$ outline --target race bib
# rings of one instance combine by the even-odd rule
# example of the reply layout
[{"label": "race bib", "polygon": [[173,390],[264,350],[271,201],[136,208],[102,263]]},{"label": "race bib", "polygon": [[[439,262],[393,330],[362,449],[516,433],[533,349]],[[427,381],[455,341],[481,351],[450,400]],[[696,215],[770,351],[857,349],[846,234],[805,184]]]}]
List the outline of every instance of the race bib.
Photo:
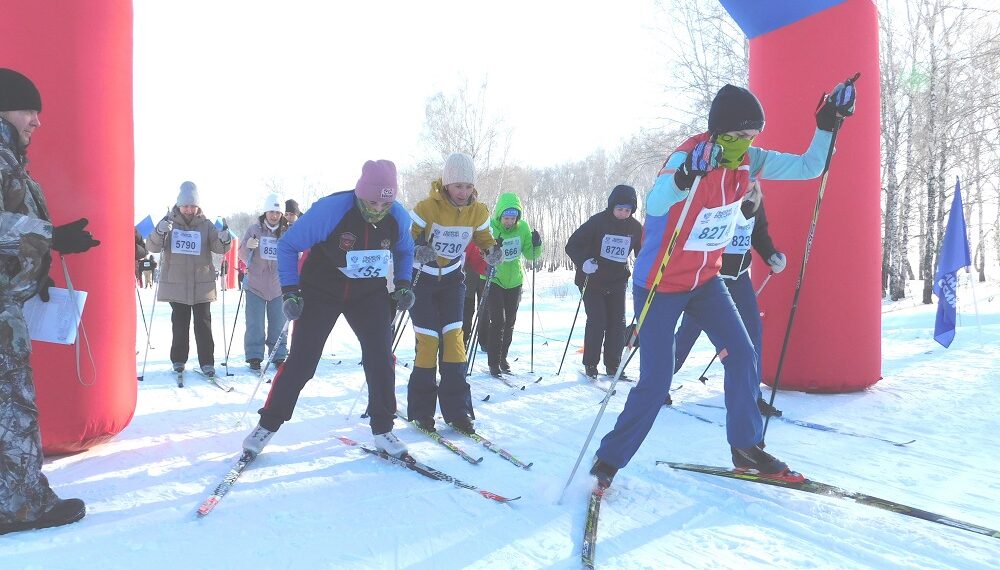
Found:
[{"label": "race bib", "polygon": [[684,250],[693,251],[714,251],[727,247],[734,234],[736,223],[740,213],[741,202],[737,201],[731,204],[715,208],[703,208],[697,217],[684,246]]},{"label": "race bib", "polygon": [[261,237],[259,241],[259,246],[261,257],[263,260],[277,261],[277,243],[278,239],[274,237]]},{"label": "race bib", "polygon": [[631,236],[625,236],[613,235],[607,234],[602,240],[601,251],[600,256],[604,258],[612,261],[624,263],[626,260],[631,247]]},{"label": "race bib", "polygon": [[504,262],[512,261],[518,259],[521,254],[521,241],[520,237],[512,237],[504,239],[504,240],[501,246]]},{"label": "race bib", "polygon": [[450,260],[454,259],[462,255],[472,236],[473,232],[472,227],[464,226],[442,226],[435,223],[432,227],[432,233],[431,244],[438,256]]},{"label": "race bib", "polygon": [[388,250],[354,250],[346,253],[346,266],[340,269],[347,277],[356,279],[363,278],[383,278],[387,276],[392,259],[392,253]]},{"label": "race bib", "polygon": [[738,218],[734,233],[729,245],[726,248],[724,253],[743,255],[750,249],[751,245],[753,229],[755,225],[756,217],[751,217],[748,221],[741,213]]},{"label": "race bib", "polygon": [[197,256],[201,254],[202,244],[202,236],[201,232],[196,230],[190,231],[173,229],[171,239],[171,249],[173,253]]}]

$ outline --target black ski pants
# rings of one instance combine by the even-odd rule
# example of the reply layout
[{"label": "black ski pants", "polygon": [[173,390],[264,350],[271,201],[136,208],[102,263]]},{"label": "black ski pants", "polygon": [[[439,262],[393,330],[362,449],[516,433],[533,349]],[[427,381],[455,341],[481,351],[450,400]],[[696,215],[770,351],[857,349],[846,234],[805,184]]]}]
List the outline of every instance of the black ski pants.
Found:
[{"label": "black ski pants", "polygon": [[506,359],[511,342],[522,290],[522,286],[506,289],[493,282],[491,286],[487,297],[487,302],[490,309],[490,331],[488,349],[488,362],[490,366],[498,366],[502,360]]},{"label": "black ski pants", "polygon": [[201,303],[190,305],[171,301],[172,341],[170,352],[171,362],[187,363],[190,345],[189,334],[191,325],[192,313],[194,318],[194,333],[198,355],[199,365],[214,365],[214,341],[212,333],[210,302]]},{"label": "black ski pants", "polygon": [[260,425],[275,432],[282,423],[290,419],[301,390],[314,375],[327,339],[342,314],[356,335],[362,351],[362,360],[369,394],[367,412],[373,434],[381,434],[392,430],[396,410],[394,365],[391,349],[392,340],[390,304],[387,291],[383,288],[367,291],[359,297],[352,296],[346,302],[312,287],[304,286],[302,292],[304,310],[301,317],[295,321],[288,359],[275,375],[265,406],[259,410],[261,416]]},{"label": "black ski pants", "polygon": [[616,285],[601,287],[591,284],[587,287],[583,298],[586,315],[585,338],[583,362],[585,366],[597,366],[601,359],[601,349],[603,344],[604,362],[608,371],[615,372],[619,366],[624,345],[625,323],[625,282]]}]

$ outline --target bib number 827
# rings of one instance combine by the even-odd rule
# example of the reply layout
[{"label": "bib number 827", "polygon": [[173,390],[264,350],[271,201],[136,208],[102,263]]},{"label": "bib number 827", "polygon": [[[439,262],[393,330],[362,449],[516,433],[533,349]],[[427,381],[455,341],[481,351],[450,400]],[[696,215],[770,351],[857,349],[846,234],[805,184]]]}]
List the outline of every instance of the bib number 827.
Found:
[{"label": "bib number 827", "polygon": [[729,225],[722,225],[720,226],[711,226],[703,228],[697,237],[701,240],[706,239],[717,239],[723,236]]}]

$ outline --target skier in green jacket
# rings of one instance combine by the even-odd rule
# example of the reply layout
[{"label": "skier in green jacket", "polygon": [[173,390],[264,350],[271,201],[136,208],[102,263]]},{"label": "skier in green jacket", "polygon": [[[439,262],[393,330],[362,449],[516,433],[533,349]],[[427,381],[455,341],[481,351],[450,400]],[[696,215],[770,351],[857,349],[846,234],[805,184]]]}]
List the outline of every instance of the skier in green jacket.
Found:
[{"label": "skier in green jacket", "polygon": [[489,287],[487,302],[489,307],[490,327],[488,350],[488,362],[491,375],[497,377],[511,371],[507,358],[521,295],[524,274],[521,257],[534,261],[542,254],[541,238],[537,231],[533,231],[523,217],[523,207],[519,197],[512,193],[500,194],[490,222],[492,232],[499,244],[502,239],[503,262],[497,266]]}]

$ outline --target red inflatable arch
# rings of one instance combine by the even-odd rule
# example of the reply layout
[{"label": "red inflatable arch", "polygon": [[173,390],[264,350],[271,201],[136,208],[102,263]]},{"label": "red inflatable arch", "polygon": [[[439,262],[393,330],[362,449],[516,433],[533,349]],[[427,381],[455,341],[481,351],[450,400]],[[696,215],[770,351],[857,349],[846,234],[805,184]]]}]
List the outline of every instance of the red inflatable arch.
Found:
[{"label": "red inflatable arch", "polygon": [[[82,350],[81,374],[89,387],[77,380],[74,347],[35,342],[32,357],[44,451],[47,455],[78,451],[113,437],[129,424],[136,405],[133,196],[134,174],[132,84],[132,8],[130,0],[89,0],[85,2],[39,2],[35,0],[5,0],[2,11],[6,27],[0,37],[1,65],[22,72],[34,81],[43,99],[42,125],[32,140],[30,172],[41,183],[55,224],[63,224],[84,216],[90,220],[89,228],[102,245],[84,254],[66,256],[74,287],[89,292],[83,319],[97,370]],[[58,286],[66,286],[56,254],[51,273]]]},{"label": "red inflatable arch", "polygon": [[[877,12],[872,0],[721,0],[750,39],[750,88],[764,104],[767,125],[759,139],[759,146],[800,152],[807,147],[815,125],[812,115],[821,94],[859,71],[857,114],[846,121],[838,139],[780,380],[780,388],[819,392],[843,392],[863,389],[879,381],[881,371],[879,108],[880,97]],[[819,179],[805,182],[764,182],[770,233],[789,261],[783,273],[772,278],[759,300],[764,317],[764,382],[773,383],[819,186]],[[755,260],[754,279],[758,287],[768,270],[760,260]]]}]

